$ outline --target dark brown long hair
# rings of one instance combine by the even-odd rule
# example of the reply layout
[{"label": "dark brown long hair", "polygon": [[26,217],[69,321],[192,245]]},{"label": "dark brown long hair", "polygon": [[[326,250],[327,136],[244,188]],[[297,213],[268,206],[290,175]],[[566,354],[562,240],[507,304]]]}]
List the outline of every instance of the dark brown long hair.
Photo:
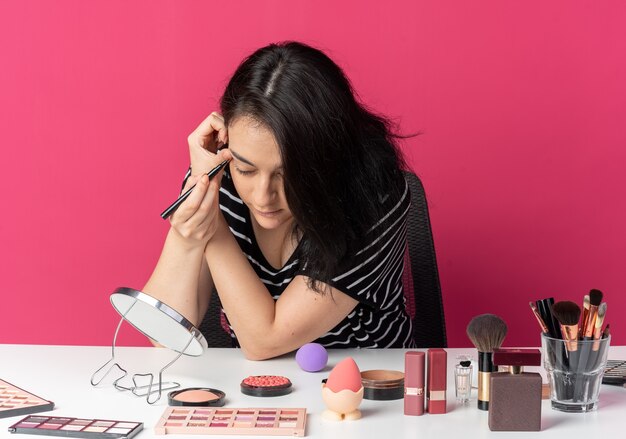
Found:
[{"label": "dark brown long hair", "polygon": [[402,172],[404,164],[389,121],[365,108],[356,98],[350,83],[341,68],[320,50],[298,42],[285,42],[264,47],[256,51],[241,63],[230,80],[221,99],[221,109],[227,126],[240,117],[249,117],[272,131],[279,146],[283,164],[285,193],[298,230],[302,235],[300,259],[310,277],[309,286],[320,293],[325,289],[319,282],[328,283],[342,260],[358,249],[352,248],[357,239],[365,234],[385,213],[378,197],[398,194],[404,187]]}]

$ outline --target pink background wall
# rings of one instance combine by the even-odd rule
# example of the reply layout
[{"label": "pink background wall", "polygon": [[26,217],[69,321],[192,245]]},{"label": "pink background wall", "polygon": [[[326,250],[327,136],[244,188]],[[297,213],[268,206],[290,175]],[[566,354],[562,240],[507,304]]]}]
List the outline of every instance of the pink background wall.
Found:
[{"label": "pink background wall", "polygon": [[[117,318],[107,299],[116,286],[143,287],[157,259],[168,225],[157,215],[175,196],[187,164],[186,135],[214,108],[226,80],[244,55],[269,42],[295,38],[325,49],[347,72],[366,104],[395,118],[404,132],[423,131],[423,136],[406,141],[403,146],[411,165],[423,179],[428,193],[440,267],[450,347],[469,346],[464,327],[473,315],[490,311],[500,315],[510,324],[507,345],[538,345],[538,328],[528,308],[528,301],[547,296],[578,301],[593,287],[605,291],[615,344],[626,344],[626,331],[619,315],[626,313],[626,201],[626,55],[626,8],[623,1],[397,1],[392,4],[326,1],[201,2],[143,1],[13,1],[0,2],[0,110],[2,213],[0,224],[0,264],[1,294],[0,343],[71,344],[110,344]],[[123,344],[144,344],[142,338],[129,329],[123,333]]]}]

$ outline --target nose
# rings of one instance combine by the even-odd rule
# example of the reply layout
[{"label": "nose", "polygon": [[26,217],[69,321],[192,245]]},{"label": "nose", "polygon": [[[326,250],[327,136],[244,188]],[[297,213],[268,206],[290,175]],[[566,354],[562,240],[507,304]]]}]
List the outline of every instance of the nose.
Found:
[{"label": "nose", "polygon": [[277,184],[276,179],[266,175],[267,176],[261,176],[258,182],[255,186],[254,191],[254,203],[259,209],[270,208],[275,200],[277,195]]}]

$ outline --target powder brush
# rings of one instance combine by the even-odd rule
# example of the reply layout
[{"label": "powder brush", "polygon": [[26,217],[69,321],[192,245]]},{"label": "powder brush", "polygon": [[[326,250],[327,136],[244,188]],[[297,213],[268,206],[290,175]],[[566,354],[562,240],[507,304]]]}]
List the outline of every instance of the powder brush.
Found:
[{"label": "powder brush", "polygon": [[499,316],[492,314],[483,314],[473,318],[468,325],[466,331],[468,336],[479,352],[493,352],[494,349],[500,348],[507,333],[508,328],[505,322]]},{"label": "powder brush", "polygon": [[579,305],[571,301],[561,301],[553,304],[552,307],[552,312],[560,324],[563,338],[566,342],[566,346],[568,351],[572,352],[577,350],[577,342],[579,330],[578,323],[580,318],[581,312]]},{"label": "powder brush", "polygon": [[[556,353],[564,358],[562,359],[564,370],[574,373],[578,372],[579,362],[578,341],[577,341],[579,330],[578,323],[580,318],[581,312],[579,305],[570,301],[555,302],[552,306],[552,313],[559,323],[564,343],[563,350]],[[582,380],[577,379],[568,384],[564,384],[562,391],[566,399],[576,398],[580,394],[579,390],[575,389],[576,386],[580,387]]]},{"label": "powder brush", "polygon": [[469,323],[466,329],[466,333],[478,351],[478,408],[481,410],[489,410],[489,389],[490,373],[496,371],[492,358],[494,349],[500,348],[507,333],[507,325],[501,318],[493,314],[483,314],[473,318]]}]

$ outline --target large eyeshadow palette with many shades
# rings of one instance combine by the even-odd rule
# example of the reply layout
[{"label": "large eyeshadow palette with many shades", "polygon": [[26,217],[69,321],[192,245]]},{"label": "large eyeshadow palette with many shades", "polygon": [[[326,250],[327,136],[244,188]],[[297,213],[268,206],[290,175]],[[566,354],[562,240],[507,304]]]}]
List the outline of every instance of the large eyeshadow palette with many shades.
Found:
[{"label": "large eyeshadow palette with many shades", "polygon": [[88,419],[61,417],[35,416],[29,416],[8,428],[10,433],[18,433],[56,436],[98,439],[127,439],[136,435],[143,427],[143,423],[137,422],[96,419]]},{"label": "large eyeshadow palette with many shades", "polygon": [[5,381],[0,380],[0,418],[23,415],[51,410],[54,408],[54,403],[43,399]]},{"label": "large eyeshadow palette with many shades", "polygon": [[306,409],[302,408],[214,408],[198,408],[168,407],[155,427],[155,434],[187,434],[210,435],[249,435],[298,436],[304,436],[306,420]]},{"label": "large eyeshadow palette with many shades", "polygon": [[608,360],[602,382],[603,384],[622,385],[626,388],[626,360]]}]

